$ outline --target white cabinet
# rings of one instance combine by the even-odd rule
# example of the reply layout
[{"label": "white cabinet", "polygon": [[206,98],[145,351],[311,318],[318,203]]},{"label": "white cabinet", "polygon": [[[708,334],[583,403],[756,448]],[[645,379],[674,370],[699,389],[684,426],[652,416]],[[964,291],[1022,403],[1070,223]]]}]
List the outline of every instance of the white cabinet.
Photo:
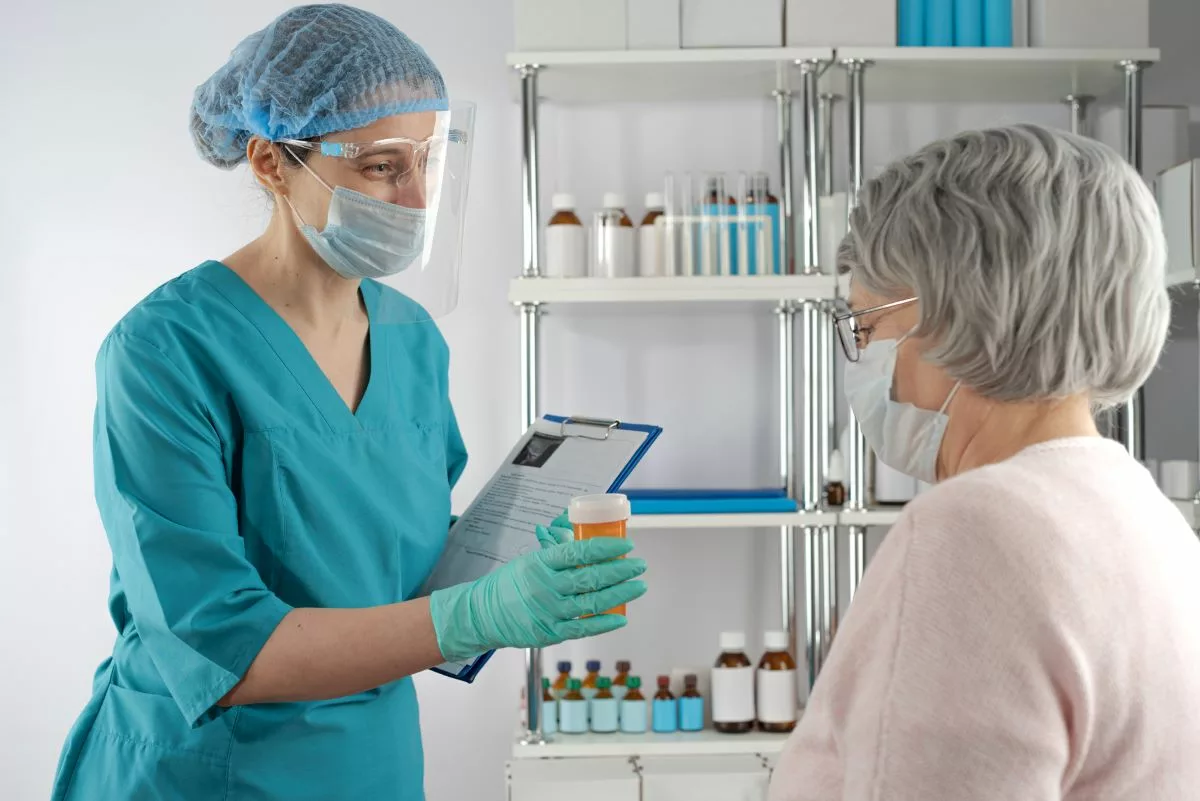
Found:
[{"label": "white cabinet", "polygon": [[766,801],[770,774],[763,758],[753,755],[729,755],[714,757],[644,757],[639,760],[642,783],[642,801]]},{"label": "white cabinet", "polygon": [[633,764],[628,758],[594,758],[562,760],[542,759],[518,760],[508,763],[507,770],[508,801],[641,801],[640,781]]}]

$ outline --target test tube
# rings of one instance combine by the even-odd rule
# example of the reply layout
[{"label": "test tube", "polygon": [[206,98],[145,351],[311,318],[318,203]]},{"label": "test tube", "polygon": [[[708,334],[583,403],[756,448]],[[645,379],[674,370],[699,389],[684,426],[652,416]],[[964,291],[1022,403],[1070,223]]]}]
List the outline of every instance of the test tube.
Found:
[{"label": "test tube", "polygon": [[683,213],[679,217],[679,255],[678,274],[687,276],[698,275],[696,255],[696,224],[695,211],[696,207],[693,194],[693,179],[691,173],[684,173],[680,191],[681,209]]},{"label": "test tube", "polygon": [[750,260],[750,236],[752,229],[750,224],[749,191],[749,185],[746,173],[740,171],[738,175],[737,192],[737,217],[735,241],[736,245],[736,255],[734,272],[743,275],[751,275],[755,273]]},{"label": "test tube", "polygon": [[733,273],[733,262],[732,243],[733,223],[731,216],[733,198],[728,195],[725,177],[721,175],[718,182],[717,225],[717,233],[718,255],[717,274],[730,277]]},{"label": "test tube", "polygon": [[750,189],[750,201],[755,219],[754,232],[754,270],[757,275],[771,275],[775,272],[773,239],[774,233],[773,219],[769,212],[768,206],[770,202],[767,176],[763,173],[757,173],[752,177]]},{"label": "test tube", "polygon": [[707,176],[696,202],[700,217],[699,260],[701,275],[710,276],[721,274],[721,228],[725,218],[723,213],[726,202],[724,175],[714,173]]},{"label": "test tube", "polygon": [[683,274],[680,268],[678,248],[679,206],[676,194],[676,182],[673,173],[668,173],[664,179],[664,213],[662,218],[663,232],[662,244],[663,248],[662,252],[664,263],[663,268],[665,276],[675,276]]}]

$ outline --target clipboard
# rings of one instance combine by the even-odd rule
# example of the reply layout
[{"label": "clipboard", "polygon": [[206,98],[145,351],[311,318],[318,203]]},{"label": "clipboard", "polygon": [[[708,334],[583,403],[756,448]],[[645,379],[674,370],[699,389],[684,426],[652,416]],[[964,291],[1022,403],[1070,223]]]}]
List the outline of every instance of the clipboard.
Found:
[{"label": "clipboard", "polygon": [[[579,416],[546,415],[524,433],[487,485],[452,529],[446,552],[432,572],[423,595],[446,584],[430,587],[429,583],[441,577],[439,572],[451,548],[467,547],[454,541],[456,528],[460,525],[471,527],[473,521],[467,520],[504,477],[521,474],[512,469],[536,468],[540,469],[551,460],[559,445],[553,445],[549,455],[533,451],[529,444],[536,438],[563,442],[570,440],[605,442],[616,439],[614,432],[626,432],[644,435],[632,453],[623,460],[612,479],[599,484],[594,482],[587,488],[589,492],[617,492],[632,473],[662,433],[662,427]],[[450,663],[432,668],[433,672],[471,684],[495,651],[490,651],[465,662]],[[473,576],[468,575],[456,576],[456,582],[476,579],[499,567],[509,559],[495,561],[486,569]],[[565,509],[567,498],[541,523],[547,524]],[[531,549],[538,547],[532,526],[528,526],[528,537],[534,540]]]}]

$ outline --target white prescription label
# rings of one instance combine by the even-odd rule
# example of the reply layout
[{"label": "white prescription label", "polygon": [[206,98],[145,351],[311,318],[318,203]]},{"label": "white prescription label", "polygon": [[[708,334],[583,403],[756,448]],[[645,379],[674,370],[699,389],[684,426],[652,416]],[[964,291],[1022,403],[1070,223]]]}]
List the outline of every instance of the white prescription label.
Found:
[{"label": "white prescription label", "polygon": [[733,723],[751,721],[755,720],[755,706],[754,689],[755,668],[748,666],[735,668],[713,668],[711,672],[712,718],[715,723]]},{"label": "white prescription label", "polygon": [[760,722],[771,723],[783,723],[795,721],[797,716],[797,683],[795,670],[758,670],[757,707],[757,718]]},{"label": "white prescription label", "polygon": [[545,230],[546,252],[544,260],[546,275],[552,277],[579,278],[587,276],[587,246],[585,230],[582,225],[560,224],[547,226]]}]

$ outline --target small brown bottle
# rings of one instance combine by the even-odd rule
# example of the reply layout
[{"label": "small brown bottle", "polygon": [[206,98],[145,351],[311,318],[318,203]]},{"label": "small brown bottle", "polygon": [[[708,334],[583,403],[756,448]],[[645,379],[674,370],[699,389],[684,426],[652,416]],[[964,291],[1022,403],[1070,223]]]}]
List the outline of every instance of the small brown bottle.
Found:
[{"label": "small brown bottle", "polygon": [[580,219],[575,212],[575,197],[566,193],[556,193],[552,199],[554,214],[549,221],[545,230],[545,244],[546,250],[544,257],[546,276],[551,277],[585,277],[587,273],[587,251],[586,232]]},{"label": "small brown bottle", "polygon": [[685,689],[679,700],[679,730],[684,731],[699,731],[703,729],[704,721],[704,700],[697,688],[697,676],[693,674],[686,674],[685,679]]},{"label": "small brown bottle", "polygon": [[743,632],[723,632],[720,636],[721,653],[714,664],[711,683],[712,715],[715,730],[722,733],[744,733],[752,730],[755,722],[754,667],[745,653],[745,636]]},{"label": "small brown bottle", "polygon": [[623,698],[627,690],[627,683],[632,664],[627,660],[618,660],[615,664],[617,672],[612,682],[612,690],[613,696],[619,700]]},{"label": "small brown bottle", "polygon": [[670,676],[659,676],[657,680],[658,690],[653,699],[651,707],[652,730],[657,733],[670,733],[678,730],[678,701],[669,690]]},{"label": "small brown bottle", "polygon": [[764,634],[765,651],[758,666],[757,678],[757,715],[759,728],[764,732],[783,733],[792,731],[796,725],[797,707],[797,689],[796,664],[788,650],[789,640],[787,633],[782,631],[771,631]]},{"label": "small brown bottle", "polygon": [[845,476],[844,460],[840,450],[834,449],[830,455],[828,472],[826,477],[825,494],[826,505],[830,507],[840,507],[845,504],[847,496],[846,486],[844,482]]}]

